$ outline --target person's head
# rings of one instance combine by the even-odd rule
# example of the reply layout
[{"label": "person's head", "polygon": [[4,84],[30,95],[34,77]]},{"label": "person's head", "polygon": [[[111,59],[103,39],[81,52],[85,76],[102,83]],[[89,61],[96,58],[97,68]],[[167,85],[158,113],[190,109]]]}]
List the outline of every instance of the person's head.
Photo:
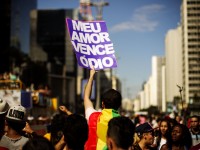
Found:
[{"label": "person's head", "polygon": [[172,141],[175,142],[182,140],[183,136],[183,130],[181,126],[177,124],[178,125],[175,125],[172,129]]},{"label": "person's head", "polygon": [[63,113],[59,113],[61,114],[56,114],[53,118],[51,122],[50,129],[51,137],[51,141],[53,145],[57,144],[63,135],[63,132],[64,128],[63,124],[65,121],[67,117],[67,115]]},{"label": "person's head", "polygon": [[159,128],[161,133],[161,137],[162,136],[166,137],[168,135],[166,134],[171,134],[171,127],[170,122],[166,119],[164,119],[160,121],[160,125]]},{"label": "person's head", "polygon": [[135,129],[135,127],[133,123],[129,118],[125,117],[121,116],[123,117],[116,117],[111,119],[108,124],[107,137],[107,145],[109,150],[113,150],[115,147],[118,148],[127,149],[133,145],[133,140]]},{"label": "person's head", "polygon": [[150,124],[146,122],[147,123],[140,124],[140,125],[136,127],[135,131],[138,135],[140,139],[140,143],[142,140],[142,144],[143,142],[145,146],[148,146],[153,144],[154,140],[154,130]]},{"label": "person's head", "polygon": [[182,124],[176,124],[172,129],[171,136],[172,134],[172,142],[175,143],[180,143],[178,144],[183,145],[187,147],[188,148],[190,148],[192,144],[191,134],[190,133],[188,128],[186,128],[188,127]]},{"label": "person's head", "polygon": [[19,133],[21,133],[23,128],[24,128],[26,124],[25,115],[26,111],[24,107],[20,105],[15,105],[17,106],[11,106],[8,111],[6,117],[5,117],[7,125],[14,130]]},{"label": "person's head", "polygon": [[177,124],[179,123],[174,119],[170,118],[167,119],[169,120],[171,127],[172,127]]},{"label": "person's head", "polygon": [[72,150],[82,150],[84,149],[84,145],[88,138],[88,127],[87,120],[83,116],[76,114],[72,114],[67,117],[64,124],[64,139],[66,143],[67,147],[68,148]]},{"label": "person's head", "polygon": [[29,140],[22,148],[22,150],[54,150],[54,145],[53,147],[52,143],[42,136],[34,136],[34,137],[29,139]]},{"label": "person's head", "polygon": [[191,116],[190,119],[190,128],[195,129],[197,129],[199,126],[199,116],[193,115],[195,116]]},{"label": "person's head", "polygon": [[102,107],[108,109],[113,109],[118,110],[121,105],[122,98],[121,94],[117,91],[113,89],[111,89],[107,91],[102,95]]},{"label": "person's head", "polygon": [[177,115],[175,118],[175,120],[179,123],[180,123],[182,119],[181,116]]}]

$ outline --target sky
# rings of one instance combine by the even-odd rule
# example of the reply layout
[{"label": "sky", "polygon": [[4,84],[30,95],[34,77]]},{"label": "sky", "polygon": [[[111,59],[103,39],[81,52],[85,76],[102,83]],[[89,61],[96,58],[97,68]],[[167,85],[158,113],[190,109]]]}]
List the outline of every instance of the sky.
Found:
[{"label": "sky", "polygon": [[[142,88],[143,83],[148,80],[151,74],[151,62],[152,56],[165,56],[165,37],[167,33],[170,29],[176,29],[180,21],[180,12],[181,0],[103,0],[109,3],[109,5],[103,7],[103,19],[106,23],[108,30],[109,36],[113,44],[114,44],[115,54],[117,58],[117,62],[118,68],[113,69],[113,73],[121,79],[122,85],[122,93],[123,97],[134,98],[136,97],[138,93]],[[48,9],[75,8],[79,7],[79,0],[38,0],[37,7],[39,9]],[[95,18],[96,14],[96,8],[92,6],[92,14]],[[93,2],[98,2],[101,0],[93,0]]]}]

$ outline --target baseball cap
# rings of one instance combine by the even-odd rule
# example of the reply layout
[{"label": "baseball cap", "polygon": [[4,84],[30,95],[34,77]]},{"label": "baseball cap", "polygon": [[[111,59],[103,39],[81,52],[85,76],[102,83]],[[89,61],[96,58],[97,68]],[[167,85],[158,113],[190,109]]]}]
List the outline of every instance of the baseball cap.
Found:
[{"label": "baseball cap", "polygon": [[26,111],[24,107],[20,105],[15,105],[17,106],[12,106],[10,107],[6,116],[6,119],[19,122],[24,122],[25,118],[25,115]]},{"label": "baseball cap", "polygon": [[141,124],[135,128],[135,132],[139,135],[143,135],[141,134],[148,132],[152,132],[154,129],[153,128],[149,123],[145,122],[146,123]]},{"label": "baseball cap", "polygon": [[0,114],[5,114],[9,108],[9,107],[8,103],[4,100],[0,98]]}]

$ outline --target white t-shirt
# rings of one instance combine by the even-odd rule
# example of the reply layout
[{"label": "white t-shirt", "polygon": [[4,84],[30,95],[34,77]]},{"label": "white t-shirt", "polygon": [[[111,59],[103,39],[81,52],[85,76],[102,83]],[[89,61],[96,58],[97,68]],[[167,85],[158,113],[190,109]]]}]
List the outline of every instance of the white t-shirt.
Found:
[{"label": "white t-shirt", "polygon": [[85,111],[85,117],[87,121],[88,121],[91,114],[95,112],[101,112],[103,110],[99,109],[98,111],[96,110],[92,107],[88,107]]},{"label": "white t-shirt", "polygon": [[26,143],[29,139],[23,136],[19,137],[18,139],[14,139],[10,138],[5,135],[3,135],[0,141],[0,146],[7,148],[10,150],[21,150],[24,144],[25,145]]},{"label": "white t-shirt", "polygon": [[166,139],[162,138],[161,139],[158,149],[159,150],[161,149],[162,145],[166,144],[167,140],[166,142]]}]

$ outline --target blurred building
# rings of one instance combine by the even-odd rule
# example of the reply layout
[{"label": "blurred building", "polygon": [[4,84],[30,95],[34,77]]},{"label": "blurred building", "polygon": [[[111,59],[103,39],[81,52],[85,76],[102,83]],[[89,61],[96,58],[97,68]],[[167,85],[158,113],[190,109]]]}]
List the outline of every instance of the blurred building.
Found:
[{"label": "blurred building", "polygon": [[[9,54],[14,54],[10,51],[10,47],[14,47],[18,50],[28,53],[32,61],[39,66],[45,66],[48,71],[48,83],[52,89],[52,95],[57,97],[60,103],[68,105],[72,111],[77,110],[82,112],[83,105],[83,101],[80,95],[83,93],[82,85],[82,81],[88,78],[90,70],[81,68],[77,64],[75,55],[71,43],[66,25],[65,19],[68,17],[77,20],[82,20],[82,17],[77,9],[72,9],[66,10],[62,9],[58,10],[36,10],[37,6],[37,1],[33,0],[0,0],[0,14],[2,21],[0,25],[0,37],[1,41],[0,50],[0,55],[3,56],[0,61],[0,73],[11,70],[10,63],[12,61]],[[104,71],[99,71],[99,92],[99,97],[105,90],[113,87],[120,91],[121,88],[121,84],[118,78],[112,78],[112,69],[108,69]],[[31,68],[25,73],[33,75],[32,67],[27,65],[26,61],[24,68]],[[36,72],[34,78],[40,77],[41,72]],[[24,70],[20,65],[20,74]],[[32,82],[32,78],[26,78]]]},{"label": "blurred building", "polygon": [[25,0],[27,1],[21,0],[11,0],[11,27],[10,32],[11,30],[10,39],[10,45],[26,53],[28,53],[30,49],[29,50],[30,44],[29,46],[30,38],[30,13],[32,9],[36,9],[37,5],[37,1],[35,0]]},{"label": "blurred building", "polygon": [[140,91],[138,95],[138,99],[140,100],[139,106],[139,110],[142,109],[146,108],[145,107],[145,97],[144,90]]},{"label": "blurred building", "polygon": [[0,14],[2,22],[1,21],[0,28],[0,40],[1,42],[0,47],[1,51],[6,51],[4,50],[10,46],[10,30],[11,14],[11,0],[1,0],[0,3]]},{"label": "blurred building", "polygon": [[119,91],[121,94],[122,90],[121,92],[121,85],[122,87],[121,82],[118,77],[113,75],[112,78],[112,88]]},{"label": "blurred building", "polygon": [[0,16],[1,20],[0,27],[0,42],[1,40],[0,49],[0,56],[4,56],[0,58],[0,73],[2,73],[9,70],[7,70],[9,67],[9,55],[8,57],[7,52],[10,46],[10,29],[11,13],[11,0],[1,0],[0,3]]},{"label": "blurred building", "polygon": [[[200,103],[200,18],[200,0],[183,0],[181,7],[181,23],[176,29],[172,29],[167,32],[165,40],[165,53],[166,61],[164,58],[154,57],[152,59],[152,73],[148,81],[144,84],[143,89],[139,92],[138,97],[140,103],[141,109],[148,108],[150,104],[159,107],[157,108],[165,113],[168,108],[171,104],[171,112],[174,108],[174,103],[178,104],[180,109],[187,108],[194,113],[199,113]],[[181,97],[184,101],[180,102]],[[178,103],[175,101],[178,100]]]},{"label": "blurred building", "polygon": [[30,15],[31,19],[31,27],[30,56],[32,61],[40,63],[45,63],[47,67],[48,71],[48,82],[52,90],[52,94],[58,98],[60,104],[69,105],[74,112],[78,104],[77,100],[79,99],[81,90],[81,80],[83,77],[83,73],[82,69],[77,66],[75,54],[72,47],[65,20],[67,18],[78,19],[78,12],[76,9],[72,9],[66,10],[62,9],[60,10],[32,10]]},{"label": "blurred building", "polygon": [[163,77],[162,72],[162,68],[165,64],[165,59],[164,57],[154,56],[152,58],[152,75],[151,86],[152,84],[151,89],[151,95],[152,93],[150,100],[150,104],[153,106],[158,106],[158,109],[161,110],[162,106],[162,79]]},{"label": "blurred building", "polygon": [[172,29],[167,32],[165,39],[165,48],[166,66],[166,96],[165,98],[167,103],[173,103],[176,98],[179,97],[180,97],[179,88],[178,86],[182,87],[182,73],[183,75],[182,68],[182,52],[181,30],[181,26],[179,26],[175,29]]},{"label": "blurred building", "polygon": [[152,92],[151,94],[152,82],[152,77],[150,76],[148,81],[144,84],[144,103],[145,101],[144,105],[144,109],[146,109],[150,107],[150,100],[151,96]]},{"label": "blurred building", "polygon": [[[12,71],[13,67],[12,65],[17,61],[14,57],[18,57],[16,56],[10,56],[12,55],[16,55],[16,52],[20,53],[20,49],[21,50],[28,52],[29,50],[29,25],[30,27],[29,22],[30,19],[29,14],[30,10],[34,8],[35,10],[37,3],[37,1],[27,0],[26,1],[22,0],[1,0],[0,3],[0,11],[1,21],[2,19],[0,26],[0,39],[1,43],[0,48],[0,56],[3,56],[0,61],[0,73]],[[15,51],[13,54],[14,49]]]},{"label": "blurred building", "polygon": [[135,98],[133,102],[134,104],[134,112],[136,112],[140,111],[141,107],[140,109],[140,100],[137,98]]},{"label": "blurred building", "polygon": [[134,101],[128,98],[126,98],[122,100],[122,109],[126,111],[127,112],[131,112],[131,114],[134,110]]},{"label": "blurred building", "polygon": [[[84,90],[82,87],[83,81],[89,77],[89,70],[79,67],[76,59],[68,32],[67,27],[65,20],[67,18],[71,18],[75,20],[81,20],[79,12],[77,9],[69,9],[67,10],[62,9],[58,10],[32,10],[30,15],[31,19],[31,29],[30,56],[32,61],[46,64],[48,71],[48,82],[52,88],[52,94],[59,98],[60,103],[70,106],[71,110],[75,111],[81,111],[81,108],[83,108],[83,97],[82,97]],[[98,72],[99,78],[96,78],[96,88],[94,104],[96,104],[96,108],[99,108],[101,103],[101,94],[106,90],[112,88],[112,86],[118,90],[121,86],[119,79],[115,78],[112,78],[112,68],[107,70]],[[99,100],[96,101],[96,99],[99,95]]]},{"label": "blurred building", "polygon": [[184,0],[182,1],[181,14],[182,35],[183,63],[183,86],[184,90],[183,97],[186,102],[192,104],[192,109],[199,109],[200,99],[200,18],[200,1],[198,0]]},{"label": "blurred building", "polygon": [[152,71],[151,75],[146,83],[144,83],[142,91],[140,91],[137,98],[140,102],[138,103],[137,101],[137,106],[138,104],[140,105],[140,109],[147,109],[152,106],[157,106],[158,108],[158,110],[160,110],[164,109],[165,105],[165,101],[163,101],[163,95],[165,95],[165,92],[162,90],[165,90],[165,88],[163,84],[165,83],[165,75],[164,77],[165,71],[165,59],[164,57],[154,56],[152,58]]},{"label": "blurred building", "polygon": [[162,99],[161,106],[161,110],[162,112],[166,112],[167,107],[166,106],[166,65],[162,65],[161,71],[162,77],[161,81],[162,79],[162,89],[161,87],[162,91],[162,95],[161,93],[162,96],[161,101]]}]

